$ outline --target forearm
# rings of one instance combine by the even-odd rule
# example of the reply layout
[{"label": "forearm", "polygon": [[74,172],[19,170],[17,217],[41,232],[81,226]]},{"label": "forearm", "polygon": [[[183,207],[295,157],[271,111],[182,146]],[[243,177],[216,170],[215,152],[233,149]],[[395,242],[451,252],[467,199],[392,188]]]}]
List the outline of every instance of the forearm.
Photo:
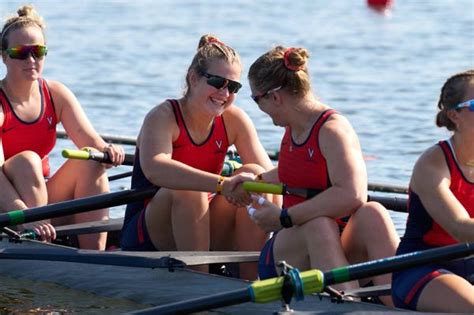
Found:
[{"label": "forearm", "polygon": [[186,190],[209,192],[216,192],[217,184],[220,177],[219,175],[199,170],[178,161],[170,159],[162,159],[143,169],[143,171],[148,180],[155,185],[171,189]]}]

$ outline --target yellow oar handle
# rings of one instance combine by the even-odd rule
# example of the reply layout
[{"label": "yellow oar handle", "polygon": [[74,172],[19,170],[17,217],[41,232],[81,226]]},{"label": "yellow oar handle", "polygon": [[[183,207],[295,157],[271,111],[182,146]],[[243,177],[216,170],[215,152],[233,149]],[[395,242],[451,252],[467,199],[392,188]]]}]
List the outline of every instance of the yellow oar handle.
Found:
[{"label": "yellow oar handle", "polygon": [[64,158],[73,159],[87,160],[91,158],[91,154],[89,150],[79,150],[66,149],[62,150],[62,155]]},{"label": "yellow oar handle", "polygon": [[250,192],[267,193],[276,194],[280,194],[280,195],[285,193],[285,188],[283,184],[272,184],[257,182],[250,182],[248,181],[243,183],[243,187],[246,191]]},{"label": "yellow oar handle", "polygon": [[[266,303],[272,301],[280,300],[282,296],[282,288],[284,281],[284,277],[279,277],[260,281],[257,281],[250,285],[249,291],[252,301],[259,303]],[[322,292],[324,288],[324,274],[322,271],[314,269],[315,270],[304,271],[299,274],[301,279],[304,295]]]}]

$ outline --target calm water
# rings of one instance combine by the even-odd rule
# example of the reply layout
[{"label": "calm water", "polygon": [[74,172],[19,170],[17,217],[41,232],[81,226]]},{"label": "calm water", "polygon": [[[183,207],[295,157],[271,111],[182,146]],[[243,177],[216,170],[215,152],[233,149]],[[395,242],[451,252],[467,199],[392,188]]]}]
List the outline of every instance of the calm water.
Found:
[{"label": "calm water", "polygon": [[[278,150],[282,130],[273,126],[270,119],[261,113],[249,97],[250,93],[246,80],[247,68],[261,54],[276,44],[306,47],[311,51],[310,67],[315,91],[323,101],[342,112],[349,118],[360,137],[364,154],[375,158],[367,162],[369,181],[407,185],[414,162],[421,152],[439,139],[447,137],[447,133],[434,127],[435,109],[441,86],[450,74],[474,67],[474,0],[397,0],[390,14],[382,15],[367,8],[364,0],[353,1],[298,1],[289,5],[287,1],[185,1],[88,1],[32,1],[46,20],[49,51],[44,77],[64,82],[77,96],[93,124],[100,133],[130,136],[136,136],[144,116],[153,106],[167,98],[179,97],[183,86],[185,73],[194,54],[199,37],[206,33],[213,33],[240,52],[244,67],[242,75],[244,85],[235,102],[251,115],[266,150]],[[0,13],[2,17],[15,11],[22,1],[1,0]],[[61,165],[60,149],[73,147],[68,141],[61,141],[53,156],[53,167]],[[393,216],[398,228],[404,227],[404,216]],[[128,180],[113,183],[112,188],[128,187]],[[117,217],[122,215],[124,208],[116,208],[111,215]],[[9,290],[0,289],[0,303]],[[78,306],[74,311],[88,313],[88,309]],[[116,169],[110,173],[117,173],[128,169]],[[2,78],[5,71],[3,66],[0,72]]]}]

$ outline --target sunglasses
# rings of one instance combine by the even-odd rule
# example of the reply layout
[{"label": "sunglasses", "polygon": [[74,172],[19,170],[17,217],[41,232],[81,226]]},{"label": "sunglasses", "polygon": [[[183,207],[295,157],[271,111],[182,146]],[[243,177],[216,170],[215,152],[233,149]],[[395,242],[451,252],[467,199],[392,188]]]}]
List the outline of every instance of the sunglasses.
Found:
[{"label": "sunglasses", "polygon": [[474,99],[473,99],[466,101],[459,104],[453,107],[453,109],[459,109],[468,107],[469,111],[474,112]]},{"label": "sunglasses", "polygon": [[38,59],[42,58],[47,55],[48,50],[47,46],[43,45],[20,45],[20,46],[9,48],[6,51],[6,52],[10,58],[15,59],[23,60],[27,59],[30,55],[31,54],[32,55],[34,59]]},{"label": "sunglasses", "polygon": [[279,86],[279,87],[272,89],[271,89],[264,93],[259,95],[251,95],[251,97],[255,102],[255,103],[259,104],[260,99],[265,97],[272,93],[273,93],[281,89],[282,89],[283,86]]},{"label": "sunglasses", "polygon": [[242,86],[242,84],[236,81],[235,81],[221,77],[222,76],[213,75],[203,71],[198,72],[207,79],[207,84],[217,89],[222,89],[227,87],[229,93],[237,93],[240,89]]}]

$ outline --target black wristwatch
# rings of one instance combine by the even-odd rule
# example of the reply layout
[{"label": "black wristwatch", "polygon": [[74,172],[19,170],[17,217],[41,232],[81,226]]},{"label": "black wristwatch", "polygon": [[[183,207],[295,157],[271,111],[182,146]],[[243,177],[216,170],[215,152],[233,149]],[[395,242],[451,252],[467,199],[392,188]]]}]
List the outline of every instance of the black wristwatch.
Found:
[{"label": "black wristwatch", "polygon": [[287,208],[283,208],[280,214],[280,222],[283,228],[291,228],[293,225],[292,220],[288,213],[288,209]]}]

